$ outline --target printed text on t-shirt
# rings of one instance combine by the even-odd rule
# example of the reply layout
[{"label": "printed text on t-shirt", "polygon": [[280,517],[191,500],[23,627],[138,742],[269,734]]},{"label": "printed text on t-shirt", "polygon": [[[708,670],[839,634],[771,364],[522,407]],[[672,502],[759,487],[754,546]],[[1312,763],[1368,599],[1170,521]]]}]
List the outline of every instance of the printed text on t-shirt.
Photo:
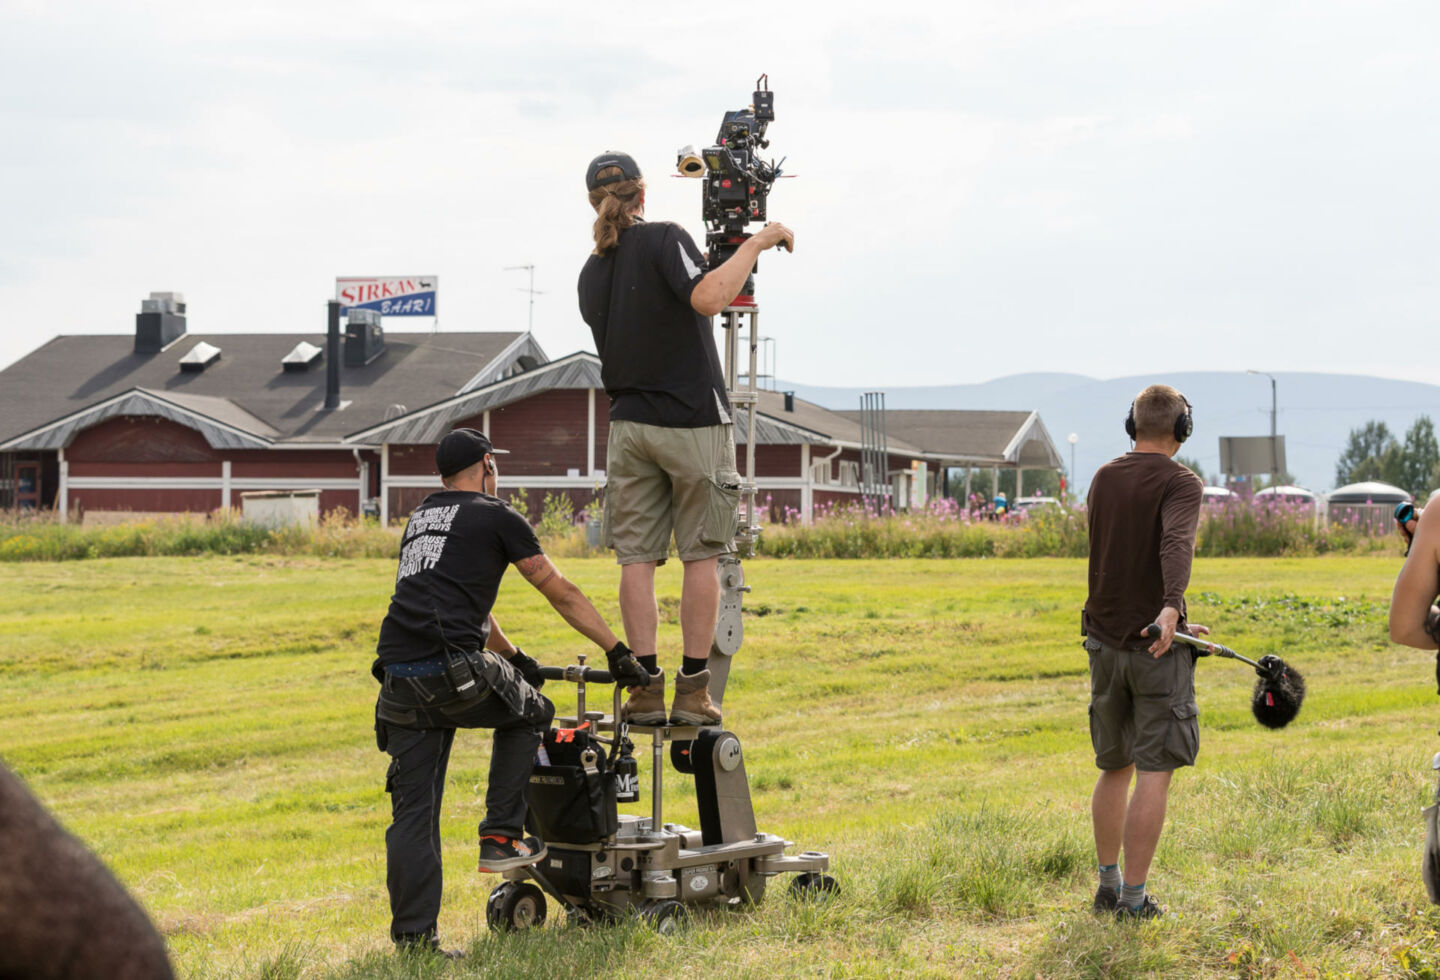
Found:
[{"label": "printed text on t-shirt", "polygon": [[442,556],[447,539],[446,534],[450,529],[459,510],[458,504],[445,507],[429,508],[415,513],[407,526],[396,578],[397,582],[420,571],[434,567]]}]

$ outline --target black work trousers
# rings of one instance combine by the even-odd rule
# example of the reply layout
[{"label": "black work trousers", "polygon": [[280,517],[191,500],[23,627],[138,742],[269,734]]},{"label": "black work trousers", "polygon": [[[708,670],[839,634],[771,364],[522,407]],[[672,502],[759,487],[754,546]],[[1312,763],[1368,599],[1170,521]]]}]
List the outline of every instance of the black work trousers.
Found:
[{"label": "black work trousers", "polygon": [[386,833],[387,883],[392,913],[391,938],[398,943],[434,939],[443,886],[440,831],[440,812],[448,763],[456,728],[489,728],[494,729],[485,814],[477,833],[521,838],[527,810],[524,794],[538,744],[553,718],[554,706],[510,670],[502,683],[519,683],[525,690],[491,691],[476,700],[445,702],[424,690],[427,685],[412,678],[385,676],[376,730],[391,760],[385,786],[392,799],[392,822]]}]

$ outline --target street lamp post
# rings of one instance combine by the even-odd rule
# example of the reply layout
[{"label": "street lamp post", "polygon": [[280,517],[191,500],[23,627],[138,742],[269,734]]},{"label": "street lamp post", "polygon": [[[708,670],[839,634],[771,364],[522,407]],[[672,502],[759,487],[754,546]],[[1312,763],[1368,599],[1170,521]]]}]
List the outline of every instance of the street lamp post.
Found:
[{"label": "street lamp post", "polygon": [[1075,447],[1079,440],[1078,434],[1072,432],[1067,438],[1071,448],[1071,463],[1069,484],[1072,489],[1072,493],[1076,477],[1075,472]]},{"label": "street lamp post", "polygon": [[1276,380],[1274,376],[1267,373],[1251,369],[1247,369],[1246,373],[1264,376],[1270,379],[1272,388],[1271,430],[1272,468],[1271,476],[1272,480],[1278,480],[1279,474],[1273,472],[1278,464],[1276,440],[1277,430],[1277,407]]}]

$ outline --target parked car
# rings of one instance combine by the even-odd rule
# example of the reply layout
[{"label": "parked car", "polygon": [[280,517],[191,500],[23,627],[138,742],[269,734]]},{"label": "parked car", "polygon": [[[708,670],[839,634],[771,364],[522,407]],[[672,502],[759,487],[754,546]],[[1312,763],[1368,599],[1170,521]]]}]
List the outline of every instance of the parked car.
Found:
[{"label": "parked car", "polygon": [[1060,507],[1061,503],[1057,498],[1048,496],[1023,497],[1014,501],[1011,506],[1012,512],[1027,512],[1039,508],[1051,506]]}]

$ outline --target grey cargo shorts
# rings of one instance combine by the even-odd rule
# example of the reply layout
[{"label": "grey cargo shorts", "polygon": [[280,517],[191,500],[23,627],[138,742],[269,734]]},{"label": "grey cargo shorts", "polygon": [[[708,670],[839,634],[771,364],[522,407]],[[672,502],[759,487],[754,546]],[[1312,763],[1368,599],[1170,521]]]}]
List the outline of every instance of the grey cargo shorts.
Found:
[{"label": "grey cargo shorts", "polygon": [[1144,649],[1134,651],[1114,648],[1090,636],[1083,642],[1089,656],[1091,687],[1089,722],[1097,768],[1116,771],[1133,764],[1141,771],[1166,772],[1194,764],[1199,748],[1198,710],[1194,690],[1195,657],[1187,645],[1176,643],[1158,659]]},{"label": "grey cargo shorts", "polygon": [[736,469],[733,424],[691,428],[670,428],[616,419],[610,423],[607,453],[607,485],[604,499],[606,544],[615,550],[618,564],[666,561],[672,535],[681,561],[701,560],[732,552],[737,531],[740,478]]}]

